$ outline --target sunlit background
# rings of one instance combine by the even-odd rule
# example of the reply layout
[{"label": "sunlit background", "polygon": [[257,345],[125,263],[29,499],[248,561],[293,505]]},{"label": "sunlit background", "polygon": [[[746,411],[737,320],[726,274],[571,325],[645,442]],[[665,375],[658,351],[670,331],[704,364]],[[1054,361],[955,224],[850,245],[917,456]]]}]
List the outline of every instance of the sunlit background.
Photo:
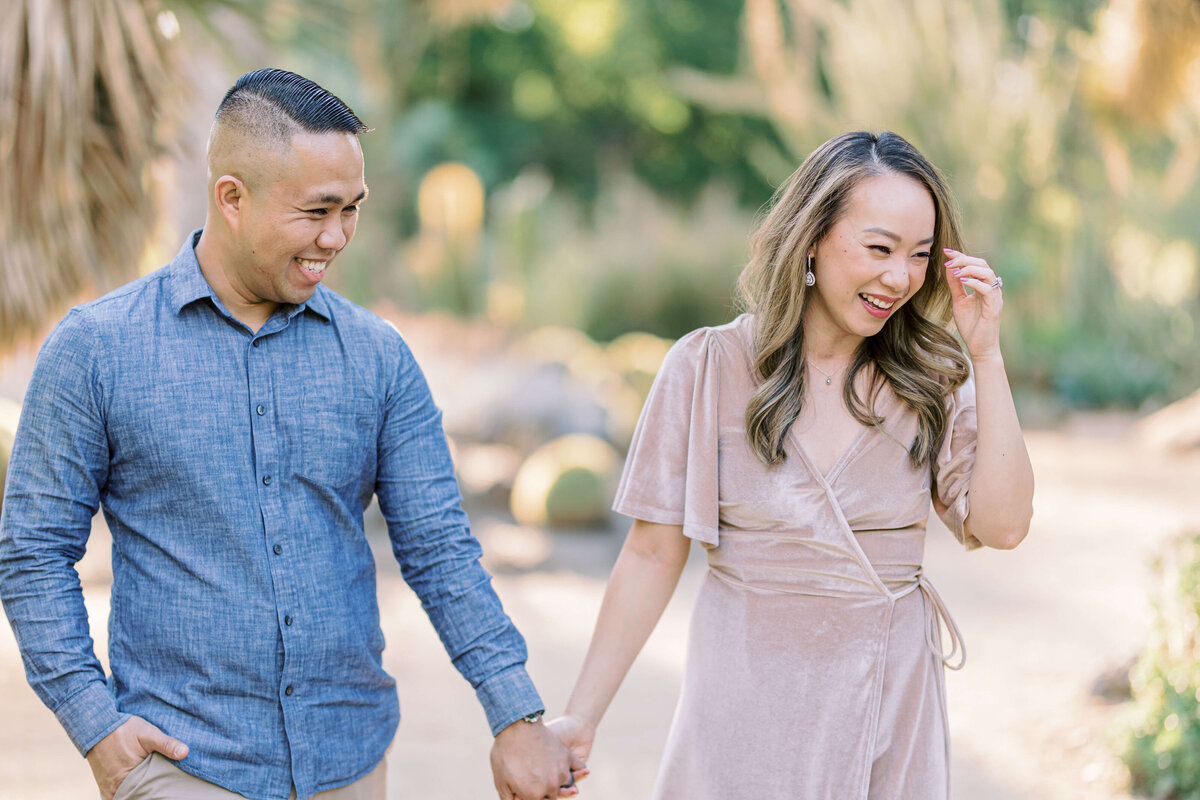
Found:
[{"label": "sunlit background", "polygon": [[[624,525],[606,510],[641,404],[670,341],[695,327],[726,322],[738,313],[733,288],[758,211],[808,151],[835,133],[860,128],[901,132],[947,173],[963,211],[969,251],[986,257],[1005,281],[1004,353],[1039,478],[1034,533],[1017,553],[963,555],[931,527],[928,565],[971,643],[972,663],[950,679],[957,798],[1126,798],[1133,789],[1166,799],[1200,792],[1200,563],[1190,536],[1200,531],[1200,354],[1200,0],[30,0],[6,0],[0,13],[0,479],[37,345],[66,308],[166,263],[204,215],[204,145],[213,110],[237,74],[269,64],[298,71],[341,96],[374,130],[362,137],[370,193],[355,238],[326,279],[334,289],[395,322],[417,352],[444,412],[462,488],[503,599],[531,642],[531,668],[554,714],[569,692]],[[487,798],[486,730],[466,686],[453,673],[386,555],[377,517],[369,530],[380,551],[389,668],[399,679],[406,717],[391,755],[393,797]],[[695,565],[601,732],[585,797],[646,797],[676,694]],[[87,768],[26,684],[8,631],[0,640],[0,800],[91,796]],[[107,602],[107,533],[101,519],[81,571],[100,650]]]}]

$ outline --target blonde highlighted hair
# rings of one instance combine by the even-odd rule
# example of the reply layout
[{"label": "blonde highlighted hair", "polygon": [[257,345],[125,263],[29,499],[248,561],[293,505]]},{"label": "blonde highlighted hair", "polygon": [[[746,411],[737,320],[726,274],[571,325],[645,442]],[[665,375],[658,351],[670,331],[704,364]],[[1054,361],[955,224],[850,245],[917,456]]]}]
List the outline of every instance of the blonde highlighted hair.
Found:
[{"label": "blonde highlighted hair", "polygon": [[[844,214],[852,192],[865,178],[896,173],[913,178],[929,191],[935,208],[934,240],[923,286],[887,322],[879,333],[864,340],[848,369],[843,389],[846,406],[861,425],[876,426],[884,421],[873,410],[875,399],[884,383],[918,416],[918,432],[908,451],[915,467],[930,462],[946,430],[946,396],[965,381],[970,371],[965,354],[948,329],[951,318],[951,295],[945,278],[943,246],[961,250],[961,227],[957,209],[943,176],[909,142],[895,134],[858,131],[835,136],[813,152],[777,191],[770,207],[751,240],[751,257],[737,281],[745,307],[756,315],[754,368],[760,383],[746,410],[747,435],[758,457],[766,464],[778,464],[785,458],[783,441],[801,411],[805,385],[803,324],[809,293],[804,281],[807,257]],[[856,374],[872,364],[875,369],[868,398],[861,398],[855,388]]]}]

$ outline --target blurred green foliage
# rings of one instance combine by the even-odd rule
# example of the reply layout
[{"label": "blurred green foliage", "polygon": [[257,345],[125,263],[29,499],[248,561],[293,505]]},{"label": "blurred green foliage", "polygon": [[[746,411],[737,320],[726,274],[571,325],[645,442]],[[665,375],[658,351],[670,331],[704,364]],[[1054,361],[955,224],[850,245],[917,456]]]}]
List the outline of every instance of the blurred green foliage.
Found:
[{"label": "blurred green foliage", "polygon": [[530,5],[515,1],[479,24],[460,26],[435,39],[424,53],[404,93],[407,106],[394,134],[403,141],[407,158],[421,173],[444,160],[462,161],[477,171],[490,189],[512,179],[533,163],[550,170],[557,187],[590,204],[597,198],[604,168],[624,166],[665,196],[689,201],[713,179],[722,178],[740,187],[740,199],[758,204],[770,194],[770,185],[747,161],[745,144],[756,138],[774,138],[767,122],[734,114],[716,113],[688,102],[669,86],[664,68],[677,64],[728,73],[736,67],[738,43],[735,35],[742,4],[732,0],[699,4],[677,0],[541,0]]},{"label": "blurred green foliage", "polygon": [[[344,257],[342,289],[364,303],[383,297],[407,309],[438,307],[516,325],[568,324],[604,340],[634,329],[672,336],[734,315],[733,281],[745,260],[756,213],[807,152],[833,134],[855,128],[892,129],[909,138],[946,172],[963,208],[969,246],[1006,278],[1005,346],[1010,374],[1025,392],[1057,395],[1065,405],[1137,407],[1164,403],[1200,386],[1200,360],[1194,356],[1200,297],[1196,219],[1200,212],[1200,104],[1189,77],[1200,54],[1200,7],[1191,0],[965,0],[959,2],[755,0],[353,0],[333,14],[326,3],[256,1],[261,23],[278,47],[281,63],[338,88],[376,131],[364,138],[372,195],[356,245]],[[445,162],[465,163],[478,177],[486,198],[478,228],[434,224],[418,202],[432,169]],[[428,203],[454,211],[457,188],[443,186]]]},{"label": "blurred green foliage", "polygon": [[1193,532],[1176,540],[1157,565],[1163,584],[1152,641],[1130,674],[1134,701],[1133,718],[1124,755],[1134,791],[1163,800],[1193,800],[1200,797],[1200,533]]}]

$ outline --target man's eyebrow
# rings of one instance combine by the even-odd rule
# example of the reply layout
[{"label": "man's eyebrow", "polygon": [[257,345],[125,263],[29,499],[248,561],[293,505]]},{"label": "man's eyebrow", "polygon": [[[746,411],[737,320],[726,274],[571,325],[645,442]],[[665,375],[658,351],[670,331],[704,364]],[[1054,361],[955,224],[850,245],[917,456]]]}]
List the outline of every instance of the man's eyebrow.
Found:
[{"label": "man's eyebrow", "polygon": [[[897,234],[886,229],[875,227],[864,229],[864,233],[876,233],[887,237],[897,242],[901,242],[901,237]],[[921,245],[934,243],[935,238],[932,236],[917,242]]]},{"label": "man's eyebrow", "polygon": [[[301,205],[339,205],[343,204],[343,199],[340,195],[334,194],[323,194],[305,200]],[[367,190],[366,186],[350,204],[353,205],[362,202],[367,196]]]}]

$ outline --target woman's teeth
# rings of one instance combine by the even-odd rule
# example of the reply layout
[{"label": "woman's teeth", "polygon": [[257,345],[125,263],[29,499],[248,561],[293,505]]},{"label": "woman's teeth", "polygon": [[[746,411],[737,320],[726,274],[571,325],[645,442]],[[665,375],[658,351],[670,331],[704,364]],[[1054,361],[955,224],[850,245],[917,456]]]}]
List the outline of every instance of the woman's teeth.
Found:
[{"label": "woman's teeth", "polygon": [[894,302],[884,302],[864,293],[860,293],[858,296],[868,303],[880,309],[885,310],[890,309],[894,304]]}]

